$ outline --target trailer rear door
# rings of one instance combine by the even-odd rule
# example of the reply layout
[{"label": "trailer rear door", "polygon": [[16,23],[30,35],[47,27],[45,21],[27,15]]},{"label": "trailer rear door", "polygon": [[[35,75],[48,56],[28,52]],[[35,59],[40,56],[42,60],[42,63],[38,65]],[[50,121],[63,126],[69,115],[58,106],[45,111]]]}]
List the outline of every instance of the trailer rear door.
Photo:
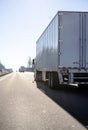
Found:
[{"label": "trailer rear door", "polygon": [[86,67],[88,67],[88,13],[86,13]]},{"label": "trailer rear door", "polygon": [[[67,12],[59,14],[59,66],[72,67],[78,67],[82,65],[81,46],[82,39],[81,38],[81,30],[82,32],[81,28],[82,30],[81,25],[81,14],[77,13],[72,13]],[[88,58],[88,55],[87,56]]]}]

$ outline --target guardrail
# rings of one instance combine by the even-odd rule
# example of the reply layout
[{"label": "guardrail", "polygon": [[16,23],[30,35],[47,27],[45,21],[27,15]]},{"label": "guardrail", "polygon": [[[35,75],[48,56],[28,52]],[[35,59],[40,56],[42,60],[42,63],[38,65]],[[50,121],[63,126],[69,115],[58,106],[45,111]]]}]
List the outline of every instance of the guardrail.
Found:
[{"label": "guardrail", "polygon": [[6,72],[0,72],[0,77],[5,75],[10,73]]}]

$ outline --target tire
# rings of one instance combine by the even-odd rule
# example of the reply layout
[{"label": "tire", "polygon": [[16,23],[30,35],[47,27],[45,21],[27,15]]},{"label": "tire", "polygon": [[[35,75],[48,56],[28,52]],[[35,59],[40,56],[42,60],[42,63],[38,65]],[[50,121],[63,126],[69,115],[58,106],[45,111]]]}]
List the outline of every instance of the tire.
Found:
[{"label": "tire", "polygon": [[49,74],[49,78],[48,82],[49,88],[53,89],[54,87],[54,78],[52,73]]},{"label": "tire", "polygon": [[35,75],[34,76],[35,81],[42,81],[42,76],[40,71],[36,71]]}]

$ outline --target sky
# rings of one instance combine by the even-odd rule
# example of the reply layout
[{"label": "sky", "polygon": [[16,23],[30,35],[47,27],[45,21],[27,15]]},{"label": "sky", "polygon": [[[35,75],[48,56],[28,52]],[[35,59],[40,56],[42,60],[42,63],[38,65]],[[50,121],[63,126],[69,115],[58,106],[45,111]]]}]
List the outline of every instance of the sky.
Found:
[{"label": "sky", "polygon": [[88,11],[88,0],[0,0],[0,60],[3,65],[5,65],[6,68],[13,68],[14,71],[18,70],[20,66],[25,66],[26,68],[28,61],[29,57],[31,57],[31,59],[35,58],[36,54],[36,42],[44,30],[52,19],[59,10],[66,11]]}]

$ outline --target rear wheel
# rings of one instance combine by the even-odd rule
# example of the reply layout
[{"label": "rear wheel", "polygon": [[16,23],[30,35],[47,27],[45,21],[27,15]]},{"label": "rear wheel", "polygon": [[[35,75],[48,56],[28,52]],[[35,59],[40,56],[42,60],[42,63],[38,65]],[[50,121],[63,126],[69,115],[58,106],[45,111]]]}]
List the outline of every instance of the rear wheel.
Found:
[{"label": "rear wheel", "polygon": [[36,71],[34,75],[34,79],[37,81],[42,81],[42,75],[41,71]]},{"label": "rear wheel", "polygon": [[59,84],[58,77],[57,73],[56,73],[52,72],[54,73],[49,73],[49,78],[48,83],[49,87],[53,89],[54,88],[58,86]]},{"label": "rear wheel", "polygon": [[54,81],[52,73],[50,73],[49,76],[48,84],[50,88],[54,88]]}]

